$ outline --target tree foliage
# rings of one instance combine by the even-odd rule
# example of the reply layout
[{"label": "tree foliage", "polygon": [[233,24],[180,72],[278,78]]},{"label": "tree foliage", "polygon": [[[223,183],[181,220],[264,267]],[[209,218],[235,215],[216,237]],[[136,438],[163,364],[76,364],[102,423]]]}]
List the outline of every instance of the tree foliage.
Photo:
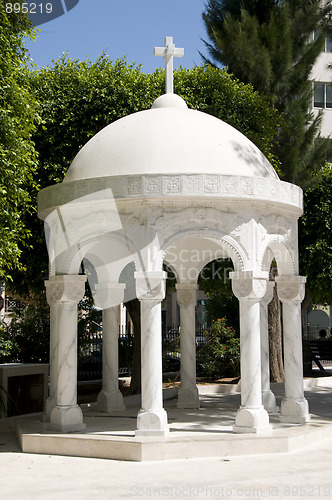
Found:
[{"label": "tree foliage", "polygon": [[304,199],[304,214],[301,218],[299,224],[299,243],[301,255],[300,264],[300,273],[307,276],[306,293],[316,304],[332,304],[332,298],[332,201],[332,173],[331,166],[327,166],[324,171],[320,183],[305,192]]},{"label": "tree foliage", "polygon": [[199,289],[202,290],[207,297],[205,307],[207,315],[207,321],[210,326],[214,321],[221,317],[227,320],[227,324],[239,333],[239,308],[238,299],[234,296],[231,285],[231,281],[229,277],[229,272],[234,271],[234,267],[231,259],[217,259],[206,265],[200,274],[198,279]]},{"label": "tree foliage", "polygon": [[218,379],[222,377],[236,377],[240,375],[240,340],[233,329],[228,326],[225,318],[219,318],[213,322],[209,330],[205,332],[206,344],[201,347],[197,353],[197,370],[198,374],[211,379]]},{"label": "tree foliage", "polygon": [[29,229],[25,226],[22,212],[33,210],[31,199],[33,188],[33,179],[32,175],[35,167],[35,151],[31,136],[35,128],[34,102],[31,96],[27,77],[28,57],[23,40],[25,36],[33,37],[34,33],[27,17],[23,14],[6,14],[5,5],[2,1],[0,5],[0,45],[1,49],[0,64],[0,209],[1,216],[0,231],[0,279],[10,279],[10,274],[14,268],[22,268],[20,254],[29,234]]},{"label": "tree foliage", "polygon": [[251,83],[255,89],[268,98],[271,104],[281,112],[283,119],[276,138],[274,150],[280,162],[281,175],[283,179],[306,187],[312,181],[312,173],[319,170],[332,150],[331,142],[320,136],[321,115],[315,116],[309,111],[312,97],[311,71],[319,55],[322,51],[326,34],[331,33],[332,3],[315,0],[286,0],[282,1],[262,0],[208,0],[203,17],[210,43],[206,42],[213,63],[227,66],[229,71],[245,83]]}]

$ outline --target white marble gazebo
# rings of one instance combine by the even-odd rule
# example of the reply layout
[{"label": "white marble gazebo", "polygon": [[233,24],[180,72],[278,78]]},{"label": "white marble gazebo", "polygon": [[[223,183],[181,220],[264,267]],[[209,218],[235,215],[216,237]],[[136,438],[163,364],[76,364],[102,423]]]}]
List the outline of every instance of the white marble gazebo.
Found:
[{"label": "white marble gazebo", "polygon": [[[181,385],[178,396],[178,408],[199,408],[195,366],[195,308],[198,275],[207,263],[217,258],[231,258],[235,269],[231,276],[233,290],[240,304],[241,367],[241,405],[236,415],[234,433],[256,433],[270,430],[268,411],[276,411],[276,402],[269,381],[267,306],[272,297],[274,283],[269,281],[269,268],[274,258],[278,265],[277,291],[283,306],[283,326],[285,373],[285,396],[281,404],[280,421],[291,423],[303,423],[309,420],[308,406],[303,389],[301,323],[300,307],[304,294],[305,278],[298,275],[297,222],[302,212],[302,193],[299,187],[281,181],[264,155],[241,133],[217,118],[188,108],[184,100],[172,92],[172,56],[184,54],[172,44],[172,37],[166,37],[166,47],[155,49],[156,56],[162,54],[166,62],[166,94],[156,99],[150,110],[135,113],[112,123],[93,137],[77,154],[61,184],[50,186],[39,193],[38,216],[46,222],[51,275],[45,285],[51,312],[50,392],[45,413],[50,427],[62,432],[84,430],[83,416],[76,399],[77,373],[77,304],[84,294],[86,277],[79,274],[82,260],[86,259],[94,266],[96,281],[90,283],[97,305],[103,309],[103,387],[98,399],[99,410],[109,412],[123,410],[123,399],[118,387],[118,307],[126,298],[138,297],[141,306],[142,382],[141,408],[138,414],[136,435],[167,436],[168,426],[162,398],[161,304],[165,296],[165,264],[174,271],[177,281],[176,289],[181,318]],[[126,283],[119,282],[122,271],[130,262],[135,264],[135,291],[126,289]]]}]

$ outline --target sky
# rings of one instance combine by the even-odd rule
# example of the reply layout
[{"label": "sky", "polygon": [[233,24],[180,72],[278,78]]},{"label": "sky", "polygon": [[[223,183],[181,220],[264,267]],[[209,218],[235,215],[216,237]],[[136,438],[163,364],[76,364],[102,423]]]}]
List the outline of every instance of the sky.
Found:
[{"label": "sky", "polygon": [[157,67],[164,67],[163,58],[154,56],[154,46],[164,46],[165,36],[173,36],[173,41],[177,47],[184,48],[184,58],[174,58],[174,67],[181,66],[189,69],[195,64],[199,65],[203,62],[199,52],[207,54],[202,38],[207,40],[202,14],[206,0],[79,0],[78,4],[68,12],[61,16],[37,27],[40,31],[36,41],[27,41],[26,45],[35,64],[40,67],[52,65],[52,60],[56,60],[67,51],[71,59],[83,59],[87,57],[93,62],[104,50],[112,60],[125,56],[128,62],[142,65],[142,70],[147,73],[152,73]]}]

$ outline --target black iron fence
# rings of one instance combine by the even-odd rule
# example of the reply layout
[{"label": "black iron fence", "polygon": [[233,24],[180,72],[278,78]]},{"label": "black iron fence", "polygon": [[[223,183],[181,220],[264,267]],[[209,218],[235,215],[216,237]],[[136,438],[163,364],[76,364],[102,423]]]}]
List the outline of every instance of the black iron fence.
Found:
[{"label": "black iron fence", "polygon": [[[86,338],[84,342],[84,347],[79,348],[78,359],[78,381],[91,380],[98,380],[102,378],[102,332],[100,331],[89,335],[87,340]],[[118,339],[119,359],[119,376],[130,376],[131,372],[132,353],[133,347],[132,337],[125,335],[119,335]]]},{"label": "black iron fence", "polygon": [[[99,331],[89,335],[85,340],[84,347],[79,348],[78,363],[78,380],[82,381],[87,380],[97,380],[102,378],[102,332]],[[180,370],[180,328],[172,326],[163,329],[162,336],[163,372],[173,372]],[[119,376],[130,376],[132,363],[133,349],[133,339],[132,335],[126,333],[118,336],[119,360]],[[199,328],[196,332],[196,347],[199,348],[205,344],[204,330]]]}]

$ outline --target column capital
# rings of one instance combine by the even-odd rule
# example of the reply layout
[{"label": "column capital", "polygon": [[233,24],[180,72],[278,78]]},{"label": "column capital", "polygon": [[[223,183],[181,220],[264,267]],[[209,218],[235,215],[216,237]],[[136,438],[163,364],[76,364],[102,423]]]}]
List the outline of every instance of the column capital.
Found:
[{"label": "column capital", "polygon": [[175,286],[177,294],[177,302],[179,306],[185,306],[191,304],[196,304],[197,298],[197,291],[198,287],[197,283],[180,283]]},{"label": "column capital", "polygon": [[77,303],[84,297],[85,289],[86,275],[56,275],[50,277],[49,280],[45,281],[46,291],[46,295],[48,303],[51,304],[63,302],[72,302]]},{"label": "column capital", "polygon": [[229,276],[232,281],[232,289],[234,294],[238,299],[243,300],[261,300],[265,295],[267,290],[268,276],[268,272],[255,273],[252,271],[240,271],[238,272],[231,272]]},{"label": "column capital", "polygon": [[113,282],[115,283],[107,283],[97,284],[95,287],[95,293],[93,294],[94,302],[96,306],[102,309],[107,309],[119,305],[123,302],[124,298],[124,293],[126,286],[124,283]]},{"label": "column capital", "polygon": [[261,304],[266,306],[267,305],[270,303],[273,297],[273,293],[275,285],[275,282],[273,281],[267,281],[266,284],[266,292],[264,296],[261,300]]},{"label": "column capital", "polygon": [[296,276],[280,276],[276,277],[277,289],[279,299],[283,302],[302,302],[304,298],[305,293],[305,289],[306,277],[302,276]]},{"label": "column capital", "polygon": [[152,300],[161,302],[165,296],[166,281],[167,273],[163,271],[152,272],[150,271],[139,271],[134,273],[134,275],[136,282],[136,293],[137,297],[140,301],[145,300]]}]

